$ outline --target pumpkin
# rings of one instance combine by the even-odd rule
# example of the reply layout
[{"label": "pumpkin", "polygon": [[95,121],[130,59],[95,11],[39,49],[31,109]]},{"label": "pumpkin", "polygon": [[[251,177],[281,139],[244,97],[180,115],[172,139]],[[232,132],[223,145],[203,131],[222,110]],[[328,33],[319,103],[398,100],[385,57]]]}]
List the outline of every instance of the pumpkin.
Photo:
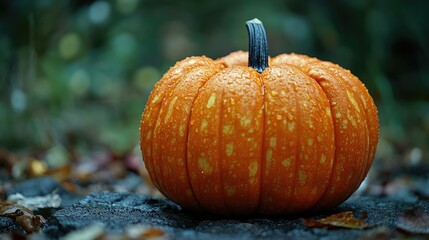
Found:
[{"label": "pumpkin", "polygon": [[290,214],[328,209],[342,203],[355,191],[366,176],[374,158],[379,132],[377,109],[366,88],[356,76],[336,64],[297,54],[283,54],[269,59],[265,31],[261,22],[255,19],[245,23],[249,33],[249,53],[238,51],[216,60],[204,56],[190,57],[176,63],[155,86],[149,97],[141,119],[140,140],[144,162],[153,183],[165,196],[186,209],[197,211],[206,211],[219,214],[263,214],[267,215]]}]

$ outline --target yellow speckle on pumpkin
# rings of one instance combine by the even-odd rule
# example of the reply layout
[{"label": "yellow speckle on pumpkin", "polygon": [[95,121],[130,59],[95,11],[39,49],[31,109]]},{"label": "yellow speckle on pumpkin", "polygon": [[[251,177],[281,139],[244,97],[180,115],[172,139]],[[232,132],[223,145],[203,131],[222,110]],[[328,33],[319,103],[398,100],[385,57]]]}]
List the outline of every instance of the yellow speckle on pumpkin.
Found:
[{"label": "yellow speckle on pumpkin", "polygon": [[288,123],[288,128],[289,132],[293,132],[295,128],[296,123],[293,121],[292,121]]},{"label": "yellow speckle on pumpkin", "polygon": [[151,103],[156,103],[159,99],[159,95],[157,95],[152,99]]},{"label": "yellow speckle on pumpkin", "polygon": [[307,176],[305,172],[303,170],[299,170],[298,172],[298,176],[299,182],[301,185],[305,184],[306,180],[307,180]]},{"label": "yellow speckle on pumpkin", "polygon": [[235,101],[232,97],[230,100],[230,104],[233,105],[235,105]]},{"label": "yellow speckle on pumpkin", "polygon": [[291,164],[291,158],[290,157],[285,159],[281,162],[282,164],[282,166],[286,167],[286,168],[290,166]]},{"label": "yellow speckle on pumpkin", "polygon": [[338,111],[335,115],[336,118],[341,118],[342,114],[339,112]]},{"label": "yellow speckle on pumpkin", "polygon": [[348,124],[348,120],[346,119],[345,118],[342,122],[341,127],[342,129],[346,129]]},{"label": "yellow speckle on pumpkin", "polygon": [[198,160],[198,165],[201,170],[205,173],[210,174],[213,172],[213,168],[207,160],[205,156],[201,155]]},{"label": "yellow speckle on pumpkin", "polygon": [[276,137],[271,137],[270,140],[269,144],[271,148],[277,147],[276,146]]},{"label": "yellow speckle on pumpkin", "polygon": [[204,130],[206,127],[207,129],[208,123],[206,119],[203,119],[201,123],[201,127],[200,125],[201,130]]},{"label": "yellow speckle on pumpkin", "polygon": [[243,116],[242,118],[241,116],[240,123],[242,127],[246,127],[250,124],[251,120],[252,119],[247,118],[249,117]]},{"label": "yellow speckle on pumpkin", "polygon": [[355,117],[352,115],[351,115],[349,110],[347,110],[347,116],[348,118],[351,122],[354,128],[355,126],[356,128],[357,124]]},{"label": "yellow speckle on pumpkin", "polygon": [[328,106],[325,110],[326,111],[326,115],[329,117],[331,117],[331,110]]},{"label": "yellow speckle on pumpkin", "polygon": [[315,195],[317,193],[318,189],[317,187],[314,187],[311,192],[312,195]]},{"label": "yellow speckle on pumpkin", "polygon": [[258,162],[255,160],[253,160],[250,165],[249,168],[249,176],[250,178],[254,178],[256,175],[258,168]]},{"label": "yellow speckle on pumpkin", "polygon": [[309,122],[309,127],[310,129],[314,129],[314,126],[313,121],[310,117]]},{"label": "yellow speckle on pumpkin", "polygon": [[232,187],[232,186],[225,185],[224,187],[225,193],[226,191],[227,196],[231,197],[232,196],[236,193],[236,187]]},{"label": "yellow speckle on pumpkin", "polygon": [[285,119],[283,119],[282,123],[285,128],[287,125],[287,120]]},{"label": "yellow speckle on pumpkin", "polygon": [[349,91],[347,91],[347,95],[350,101],[356,110],[357,111],[360,113],[360,108],[357,102]]},{"label": "yellow speckle on pumpkin", "polygon": [[326,162],[326,155],[324,154],[322,154],[320,159],[320,163],[323,164]]},{"label": "yellow speckle on pumpkin", "polygon": [[273,90],[271,93],[272,96],[274,97],[278,96],[278,92]]},{"label": "yellow speckle on pumpkin", "polygon": [[186,113],[189,113],[190,109],[190,106],[187,104],[186,104],[182,107],[184,108]]},{"label": "yellow speckle on pumpkin", "polygon": [[177,96],[175,96],[171,102],[170,102],[166,116],[164,120],[165,124],[168,121],[172,114],[174,107],[174,105],[177,100]]},{"label": "yellow speckle on pumpkin", "polygon": [[233,133],[234,127],[230,125],[224,125],[222,130],[223,134],[228,135]]},{"label": "yellow speckle on pumpkin", "polygon": [[310,138],[307,140],[307,144],[310,146],[314,145],[313,144],[313,140],[314,139]]},{"label": "yellow speckle on pumpkin", "polygon": [[149,131],[146,136],[147,141],[148,140],[151,139],[151,135],[152,133],[153,132]]},{"label": "yellow speckle on pumpkin", "polygon": [[206,107],[209,108],[211,108],[214,104],[216,100],[216,95],[217,94],[213,93],[212,94],[208,100]]},{"label": "yellow speckle on pumpkin", "polygon": [[231,156],[232,155],[234,151],[234,147],[233,143],[228,143],[226,146],[226,154],[227,156]]},{"label": "yellow speckle on pumpkin", "polygon": [[185,126],[183,123],[179,128],[179,136],[183,137],[184,135],[185,130]]}]

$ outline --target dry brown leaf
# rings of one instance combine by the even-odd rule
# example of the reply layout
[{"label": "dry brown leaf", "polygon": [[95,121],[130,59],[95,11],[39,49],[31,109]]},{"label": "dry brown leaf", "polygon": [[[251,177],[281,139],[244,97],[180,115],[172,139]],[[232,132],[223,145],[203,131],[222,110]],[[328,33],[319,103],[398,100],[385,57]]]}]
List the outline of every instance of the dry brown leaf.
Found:
[{"label": "dry brown leaf", "polygon": [[165,232],[163,230],[155,228],[148,228],[142,235],[142,237],[147,238],[160,237],[165,235]]},{"label": "dry brown leaf", "polygon": [[32,211],[22,206],[5,202],[0,202],[0,216],[8,217],[13,219],[22,227],[25,232],[31,234],[31,233],[39,231],[39,230],[44,222],[46,221],[42,216],[38,215],[34,215]]},{"label": "dry brown leaf", "polygon": [[153,238],[160,239],[167,239],[166,233],[162,230],[161,229],[148,226],[139,225],[135,225],[126,229],[126,236],[132,239],[155,239]]},{"label": "dry brown leaf", "polygon": [[358,219],[354,217],[353,212],[349,211],[346,211],[328,216],[328,217],[316,220],[314,219],[304,219],[304,221],[307,227],[314,227],[319,228],[323,227],[334,228],[340,228],[359,229],[363,229],[368,227],[368,224],[364,221],[362,219]]},{"label": "dry brown leaf", "polygon": [[409,233],[416,234],[429,234],[429,214],[424,212],[422,209],[418,208],[414,208],[407,211],[397,220],[396,227],[399,229]]}]

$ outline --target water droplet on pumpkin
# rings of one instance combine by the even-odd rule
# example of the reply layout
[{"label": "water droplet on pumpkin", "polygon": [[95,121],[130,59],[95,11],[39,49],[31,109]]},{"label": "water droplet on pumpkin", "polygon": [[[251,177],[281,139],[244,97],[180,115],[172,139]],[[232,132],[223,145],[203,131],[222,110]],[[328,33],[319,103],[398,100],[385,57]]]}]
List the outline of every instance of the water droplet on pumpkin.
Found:
[{"label": "water droplet on pumpkin", "polygon": [[276,116],[277,121],[278,120],[282,120],[283,118],[283,116],[279,114]]},{"label": "water droplet on pumpkin", "polygon": [[337,102],[333,101],[331,104],[332,108],[333,107],[337,105]]}]

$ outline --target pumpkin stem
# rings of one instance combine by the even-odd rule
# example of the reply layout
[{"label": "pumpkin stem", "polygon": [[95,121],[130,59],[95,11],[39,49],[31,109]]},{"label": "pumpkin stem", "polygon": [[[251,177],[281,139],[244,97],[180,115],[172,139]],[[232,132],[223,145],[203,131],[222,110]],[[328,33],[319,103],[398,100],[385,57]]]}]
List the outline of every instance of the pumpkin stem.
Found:
[{"label": "pumpkin stem", "polygon": [[249,39],[249,49],[248,66],[253,68],[261,74],[268,66],[268,44],[265,30],[262,23],[259,19],[255,18],[246,22],[246,26],[248,31]]}]

